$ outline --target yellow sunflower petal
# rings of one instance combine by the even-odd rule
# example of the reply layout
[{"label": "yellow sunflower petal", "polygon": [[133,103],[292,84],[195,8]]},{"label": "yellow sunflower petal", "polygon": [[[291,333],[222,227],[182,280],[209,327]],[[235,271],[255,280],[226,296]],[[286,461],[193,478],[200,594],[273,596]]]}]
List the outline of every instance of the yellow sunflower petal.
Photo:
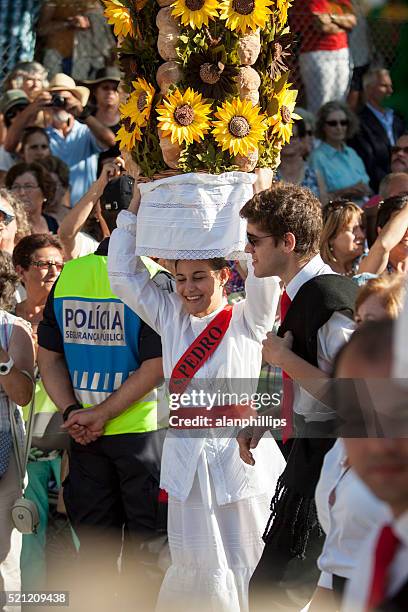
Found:
[{"label": "yellow sunflower petal", "polygon": [[259,106],[252,106],[251,102],[245,100],[233,99],[231,102],[227,101],[220,107],[218,107],[215,116],[218,120],[213,121],[213,128],[212,133],[217,143],[223,151],[227,150],[235,156],[239,154],[246,155],[257,148],[260,141],[264,140],[264,135],[268,126],[267,117],[261,111]]},{"label": "yellow sunflower petal", "polygon": [[129,9],[120,2],[120,0],[103,0],[105,7],[104,15],[107,19],[108,23],[114,26],[114,33],[117,37],[121,36],[125,37],[129,35],[134,37],[135,33],[132,20]]}]

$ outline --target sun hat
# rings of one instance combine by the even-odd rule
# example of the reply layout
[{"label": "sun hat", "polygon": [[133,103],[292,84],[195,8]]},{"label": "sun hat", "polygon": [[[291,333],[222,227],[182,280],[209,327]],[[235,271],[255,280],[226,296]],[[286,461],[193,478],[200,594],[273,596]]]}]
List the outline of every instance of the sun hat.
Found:
[{"label": "sun hat", "polygon": [[69,91],[81,102],[82,106],[86,106],[89,98],[90,92],[88,88],[81,86],[77,86],[74,80],[69,76],[63,73],[58,73],[53,76],[50,82],[47,90],[50,92],[63,91]]},{"label": "sun hat", "polygon": [[9,90],[2,95],[0,99],[0,113],[4,115],[4,114],[14,106],[19,106],[28,105],[30,102],[27,96],[24,91],[17,89]]},{"label": "sun hat", "polygon": [[88,86],[92,86],[100,83],[106,81],[115,81],[119,83],[121,79],[120,72],[116,66],[108,66],[98,69],[95,75],[95,78],[91,80],[82,80],[81,82]]}]

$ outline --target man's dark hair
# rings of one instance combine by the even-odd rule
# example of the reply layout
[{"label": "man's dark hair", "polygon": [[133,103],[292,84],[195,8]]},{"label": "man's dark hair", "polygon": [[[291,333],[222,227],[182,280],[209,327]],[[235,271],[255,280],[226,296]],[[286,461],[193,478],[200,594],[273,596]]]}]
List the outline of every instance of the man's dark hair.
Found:
[{"label": "man's dark hair", "polygon": [[47,233],[38,233],[36,234],[32,234],[21,239],[13,250],[12,259],[14,266],[20,265],[24,269],[28,269],[32,261],[32,256],[35,251],[42,248],[51,247],[58,249],[63,256],[63,245],[57,237]]},{"label": "man's dark hair", "polygon": [[283,239],[286,233],[291,233],[295,236],[296,242],[294,251],[301,256],[318,254],[319,250],[320,239],[323,226],[321,204],[317,198],[309,189],[296,185],[281,183],[276,183],[269,189],[257,194],[243,206],[240,212],[241,217],[245,218],[249,222],[258,226],[268,234],[274,236],[276,240]]},{"label": "man's dark hair", "polygon": [[376,227],[383,228],[389,220],[394,212],[402,210],[408,203],[408,193],[395,196],[386,199],[378,205],[378,209],[376,221]]}]

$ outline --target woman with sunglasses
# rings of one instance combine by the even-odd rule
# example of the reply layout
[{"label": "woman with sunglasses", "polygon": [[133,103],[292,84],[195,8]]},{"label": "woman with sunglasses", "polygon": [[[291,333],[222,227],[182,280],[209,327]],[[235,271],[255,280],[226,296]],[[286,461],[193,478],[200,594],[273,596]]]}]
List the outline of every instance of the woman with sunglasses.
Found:
[{"label": "woman with sunglasses", "polygon": [[58,229],[58,223],[55,218],[43,212],[43,208],[46,202],[53,201],[56,188],[55,182],[45,168],[39,164],[34,162],[29,164],[22,162],[12,167],[7,173],[5,180],[6,187],[11,190],[16,197],[22,202],[26,210],[33,233],[48,233],[56,234]]},{"label": "woman with sunglasses", "polygon": [[334,200],[341,198],[349,199],[361,205],[370,195],[369,179],[362,160],[353,149],[346,145],[346,141],[357,132],[357,119],[344,103],[333,101],[322,106],[317,114],[316,135],[322,141],[319,147],[312,152],[310,158],[310,165],[321,173],[327,188],[329,198]]},{"label": "woman with sunglasses", "polygon": [[0,188],[0,251],[5,251],[11,255],[16,244],[25,236],[29,235],[31,231],[30,225],[24,208],[20,201],[8,190],[4,188]]}]

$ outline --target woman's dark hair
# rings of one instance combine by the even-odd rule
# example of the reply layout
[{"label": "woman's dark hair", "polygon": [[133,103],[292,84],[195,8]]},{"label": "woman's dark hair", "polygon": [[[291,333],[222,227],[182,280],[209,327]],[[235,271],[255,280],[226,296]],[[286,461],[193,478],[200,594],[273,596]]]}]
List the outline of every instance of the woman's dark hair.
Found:
[{"label": "woman's dark hair", "polygon": [[16,179],[23,174],[30,173],[34,175],[43,194],[47,202],[52,202],[55,196],[56,186],[54,181],[47,170],[40,164],[36,162],[31,163],[21,162],[11,167],[8,171],[5,177],[5,184],[8,189],[11,189]]},{"label": "woman's dark hair", "polygon": [[296,125],[298,136],[300,138],[304,138],[306,135],[306,124],[303,118],[298,120],[297,119],[294,125]]},{"label": "woman's dark hair", "polygon": [[[207,261],[213,271],[218,271],[225,268],[230,268],[229,264],[225,258],[220,257],[218,258],[212,258],[206,259],[203,261]],[[175,261],[175,269],[176,269],[178,262],[182,260],[179,259]]]},{"label": "woman's dark hair", "polygon": [[408,193],[390,197],[379,203],[376,221],[376,227],[383,228],[389,220],[394,212],[402,210],[408,203]]},{"label": "woman's dark hair", "polygon": [[15,267],[18,265],[24,269],[28,269],[32,262],[31,259],[34,252],[39,249],[49,247],[53,247],[59,250],[63,253],[63,248],[62,244],[58,238],[50,234],[42,233],[44,234],[32,234],[21,239],[14,249],[13,251],[12,260]]},{"label": "woman's dark hair", "polygon": [[356,134],[358,130],[358,121],[357,117],[350,109],[347,105],[339,101],[332,101],[323,105],[319,110],[317,116],[315,132],[315,136],[325,142],[326,136],[324,128],[328,117],[332,112],[341,111],[345,114],[348,122],[348,125],[345,140],[348,140]]},{"label": "woman's dark hair", "polygon": [[69,189],[69,179],[70,171],[68,165],[59,158],[50,154],[49,156],[40,159],[36,162],[43,166],[49,173],[53,173],[57,175],[64,189]]},{"label": "woman's dark hair", "polygon": [[15,297],[16,288],[19,282],[19,278],[14,268],[11,255],[4,251],[0,251],[0,308],[6,311],[14,311],[16,304],[16,295]]},{"label": "woman's dark hair", "polygon": [[46,139],[48,143],[50,142],[49,137],[47,133],[44,128],[37,126],[31,126],[24,129],[21,142],[22,146],[22,150],[27,143],[28,140],[32,135],[37,133],[43,135]]}]

